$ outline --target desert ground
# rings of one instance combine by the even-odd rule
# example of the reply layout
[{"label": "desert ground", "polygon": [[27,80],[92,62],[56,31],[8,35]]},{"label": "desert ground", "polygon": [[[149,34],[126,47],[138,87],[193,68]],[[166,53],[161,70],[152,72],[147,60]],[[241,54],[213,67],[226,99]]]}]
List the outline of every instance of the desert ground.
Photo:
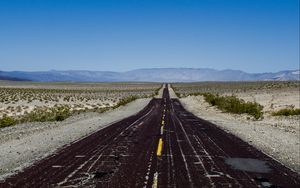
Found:
[{"label": "desert ground", "polygon": [[98,109],[115,106],[119,101],[127,97],[134,96],[138,98],[145,98],[154,96],[161,84],[143,83],[115,83],[111,84],[103,83],[86,83],[82,84],[78,83],[42,83],[20,82],[14,82],[0,81],[0,118],[4,116],[20,116],[38,110],[46,110],[53,107],[67,107],[72,111],[81,110]]},{"label": "desert ground", "polygon": [[[0,117],[6,116],[17,118],[33,113],[38,109],[47,110],[59,105],[66,106],[72,111],[77,112],[62,121],[47,121],[41,122],[31,121],[19,123],[17,125],[0,128],[0,158],[0,177],[3,178],[15,173],[30,165],[36,161],[50,155],[60,148],[67,146],[117,121],[137,113],[147,105],[152,97],[161,98],[163,89],[162,84],[154,83],[88,83],[83,84],[75,83],[42,83],[20,82],[4,82],[0,83]],[[201,83],[184,83],[168,85],[171,98],[178,98],[186,109],[201,118],[213,122],[222,129],[239,137],[295,171],[300,172],[300,140],[299,115],[293,116],[273,116],[272,112],[285,108],[299,108],[300,99],[299,92],[299,82],[221,82],[203,82]],[[256,120],[246,114],[237,114],[225,113],[207,103],[203,96],[194,94],[204,92],[217,93],[222,96],[234,95],[246,101],[257,102],[263,106],[264,117]],[[118,105],[120,101],[131,96],[137,96],[122,105]],[[105,111],[98,110],[104,107]]]},{"label": "desert ground", "polygon": [[[26,122],[11,126],[5,127],[0,129],[0,159],[0,176],[3,178],[20,170],[36,161],[49,155],[58,149],[65,146],[113,123],[136,113],[143,109],[149,102],[152,97],[160,98],[162,93],[159,89],[162,88],[162,84],[152,83],[115,83],[111,84],[103,83],[78,84],[70,83],[42,83],[20,82],[14,82],[0,81],[0,117],[6,116],[18,118],[34,112],[37,109],[49,110],[55,106],[68,106],[71,110],[77,112],[63,121]],[[136,96],[135,100],[119,105],[118,101],[131,96]],[[102,107],[107,110],[101,111]]]},{"label": "desert ground", "polygon": [[[243,83],[237,82],[228,83],[206,82],[208,83],[176,84],[172,85],[177,95],[181,96],[180,100],[186,109],[199,117],[214,123],[226,131],[235,135],[259,149],[270,156],[296,171],[300,172],[300,115],[290,116],[273,116],[272,113],[284,108],[299,108],[300,103],[299,82],[247,82]],[[263,118],[256,120],[245,114],[235,114],[223,112],[205,101],[203,96],[199,95],[192,95],[198,92],[206,92],[217,93],[222,96],[229,96],[233,95],[246,101],[256,102],[263,106]]]}]

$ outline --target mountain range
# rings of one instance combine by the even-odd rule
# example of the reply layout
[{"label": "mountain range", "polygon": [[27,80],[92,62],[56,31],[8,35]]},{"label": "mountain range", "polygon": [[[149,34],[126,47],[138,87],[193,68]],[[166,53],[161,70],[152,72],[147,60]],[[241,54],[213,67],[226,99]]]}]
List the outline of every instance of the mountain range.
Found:
[{"label": "mountain range", "polygon": [[276,80],[280,81],[293,80],[300,80],[299,70],[288,70],[271,73],[248,73],[243,71],[226,69],[227,70],[219,70],[203,68],[152,68],[150,69],[140,69],[124,72],[98,71],[71,70],[63,71],[52,70],[48,71],[27,72],[23,71],[0,71],[0,80],[19,80],[45,82],[132,82],[181,82],[213,81],[241,81]]}]

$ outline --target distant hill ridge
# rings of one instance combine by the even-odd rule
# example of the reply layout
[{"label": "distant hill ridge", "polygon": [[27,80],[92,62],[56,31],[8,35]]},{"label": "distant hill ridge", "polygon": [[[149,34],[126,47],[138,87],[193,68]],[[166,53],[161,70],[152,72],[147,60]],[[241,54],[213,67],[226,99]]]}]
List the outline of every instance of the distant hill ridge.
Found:
[{"label": "distant hill ridge", "polygon": [[238,70],[219,70],[203,68],[154,68],[150,69],[140,69],[124,72],[98,71],[69,70],[65,71],[59,71],[55,70],[47,71],[30,72],[20,71],[0,71],[0,80],[26,80],[44,82],[66,82],[64,81],[73,82],[120,82],[131,81],[140,82],[144,81],[149,82],[186,82],[209,81],[246,81],[269,80],[279,80],[283,81],[290,80],[300,80],[299,70],[288,70],[271,73],[249,73]]}]

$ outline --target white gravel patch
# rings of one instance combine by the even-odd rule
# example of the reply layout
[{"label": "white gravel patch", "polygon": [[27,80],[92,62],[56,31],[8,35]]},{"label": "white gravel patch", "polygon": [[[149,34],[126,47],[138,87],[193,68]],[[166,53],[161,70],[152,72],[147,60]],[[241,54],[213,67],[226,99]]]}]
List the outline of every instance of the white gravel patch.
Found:
[{"label": "white gravel patch", "polygon": [[169,94],[170,98],[178,98],[173,89],[172,89],[170,84],[168,84],[168,86]]},{"label": "white gravel patch", "polygon": [[235,135],[254,146],[275,159],[294,170],[300,173],[300,122],[300,116],[292,117],[278,117],[266,116],[262,121],[256,121],[247,119],[247,115],[239,115],[224,113],[206,103],[202,96],[189,96],[180,100],[184,107],[195,115],[201,118],[212,122],[222,129]]},{"label": "white gravel patch", "polygon": [[300,93],[299,88],[287,89],[289,88],[282,90],[284,89],[262,92],[253,92],[255,91],[249,92],[241,92],[236,94],[238,98],[244,99],[246,101],[257,102],[262,105],[264,106],[264,112],[272,112],[277,111],[284,108],[289,108],[293,107],[296,108],[300,108]]},{"label": "white gravel patch", "polygon": [[60,122],[29,123],[0,129],[0,178],[3,178],[18,171],[25,167],[30,165],[34,162],[43,158],[53,153],[59,148],[66,146],[71,143],[105,127],[112,123],[120,120],[137,113],[147,105],[151,99],[139,99],[117,109],[100,114],[98,113],[86,113],[70,117],[64,121]]}]

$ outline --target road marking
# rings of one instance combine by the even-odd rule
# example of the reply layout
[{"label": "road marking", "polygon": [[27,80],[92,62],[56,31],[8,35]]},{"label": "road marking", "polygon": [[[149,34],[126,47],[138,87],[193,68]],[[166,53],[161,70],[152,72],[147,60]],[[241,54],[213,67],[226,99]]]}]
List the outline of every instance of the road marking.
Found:
[{"label": "road marking", "polygon": [[85,155],[76,155],[75,158],[81,158],[85,157]]},{"label": "road marking", "polygon": [[[209,174],[206,167],[205,166],[202,159],[199,156],[196,150],[191,142],[191,141],[186,131],[183,126],[182,122],[180,120],[175,113],[174,115],[173,113],[173,116],[177,121],[179,123],[180,127],[183,132],[190,147],[198,160],[197,162],[200,162],[200,164],[202,167],[204,171],[205,175],[208,175]],[[211,178],[212,177],[207,176],[208,179],[212,186],[212,187],[216,187],[215,186]],[[174,125],[175,123],[173,119]]]},{"label": "road marking", "polygon": [[221,175],[215,174],[209,174],[205,176],[213,178],[215,177],[218,178],[216,177],[221,177]]},{"label": "road marking", "polygon": [[163,135],[164,128],[165,127],[161,126],[161,135]]},{"label": "road marking", "polygon": [[163,119],[161,124],[164,125],[164,121]]},{"label": "road marking", "polygon": [[162,153],[163,142],[161,137],[159,140],[159,141],[157,149],[157,153],[156,153],[158,157],[160,157]]},{"label": "road marking", "polygon": [[75,170],[71,173],[62,181],[57,184],[59,186],[60,186],[65,183],[71,178],[75,175],[73,174],[75,174],[85,166],[89,161],[88,159],[87,161],[86,161],[82,164]]},{"label": "road marking", "polygon": [[186,156],[184,155],[181,143],[179,141],[178,135],[176,129],[177,131],[177,128],[175,122],[173,117],[172,119],[172,113],[171,115],[171,119],[173,123],[175,131],[174,130],[176,138],[179,148],[180,152],[180,153],[182,157],[186,171],[187,172],[188,180],[190,184],[191,187],[195,187],[193,185],[193,180],[192,182],[190,171],[187,164]]},{"label": "road marking", "polygon": [[[104,150],[110,146],[109,144],[107,145],[106,145],[89,158],[88,160],[81,164],[78,168],[73,171],[62,181],[57,184],[58,185],[60,186],[67,182],[71,178],[80,170],[91,161],[98,155],[98,157],[96,159],[91,165],[88,169],[87,173],[91,172],[90,171],[96,163],[102,156]],[[135,125],[144,118],[148,116],[153,110],[155,108],[151,108],[146,114],[139,118],[131,124],[124,129],[120,134],[116,135],[112,142],[109,143],[111,143],[117,139],[119,137],[127,130],[131,127]]]},{"label": "road marking", "polygon": [[153,153],[152,151],[150,159],[148,163],[148,167],[146,175],[144,184],[144,188],[146,188],[148,184],[150,172],[152,164],[153,155],[154,151]]},{"label": "road marking", "polygon": [[[171,164],[171,168],[169,169],[172,169],[172,175],[173,181],[175,181],[175,166],[173,153],[172,148],[172,146],[170,132],[169,133],[168,137],[169,147],[170,158]],[[176,188],[176,184],[174,182],[173,186],[175,188]]]},{"label": "road marking", "polygon": [[153,180],[152,188],[157,188],[158,182],[158,172],[155,172]]},{"label": "road marking", "polygon": [[58,165],[53,165],[52,168],[62,168],[64,166]]}]

